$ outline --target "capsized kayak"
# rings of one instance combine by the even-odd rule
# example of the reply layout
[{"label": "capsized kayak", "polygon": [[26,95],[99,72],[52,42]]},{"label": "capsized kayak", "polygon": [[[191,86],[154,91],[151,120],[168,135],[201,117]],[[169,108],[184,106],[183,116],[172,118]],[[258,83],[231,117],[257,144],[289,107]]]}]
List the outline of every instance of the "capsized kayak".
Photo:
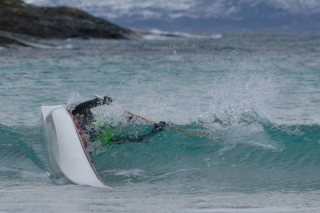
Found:
[{"label": "capsized kayak", "polygon": [[86,142],[79,125],[71,112],[68,111],[64,105],[57,105],[53,106],[43,106],[41,107],[43,119],[48,131],[48,145],[49,157],[56,175],[64,176],[74,184],[83,185],[87,185],[97,187],[108,187],[100,177],[96,170],[86,147]]}]

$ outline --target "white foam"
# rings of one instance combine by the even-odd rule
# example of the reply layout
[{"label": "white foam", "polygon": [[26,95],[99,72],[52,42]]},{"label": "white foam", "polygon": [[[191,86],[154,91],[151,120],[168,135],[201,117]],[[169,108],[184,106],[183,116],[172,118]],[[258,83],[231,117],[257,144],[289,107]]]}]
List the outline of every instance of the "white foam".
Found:
[{"label": "white foam", "polygon": [[149,31],[152,33],[144,36],[143,37],[144,39],[149,40],[164,40],[176,38],[184,38],[203,39],[220,39],[223,37],[222,34],[215,34],[209,35],[211,34],[205,35],[200,35],[192,34],[181,32],[172,32],[162,31],[157,29],[153,29]]},{"label": "white foam", "polygon": [[131,176],[135,177],[140,176],[144,176],[145,171],[144,171],[140,169],[131,169],[129,170],[118,170],[114,172],[115,175],[120,176],[131,177]]}]

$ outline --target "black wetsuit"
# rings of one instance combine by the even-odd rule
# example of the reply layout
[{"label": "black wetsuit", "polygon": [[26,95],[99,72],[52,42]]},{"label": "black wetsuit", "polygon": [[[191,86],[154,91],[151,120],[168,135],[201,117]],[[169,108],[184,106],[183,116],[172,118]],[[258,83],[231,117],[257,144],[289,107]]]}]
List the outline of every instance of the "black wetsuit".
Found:
[{"label": "black wetsuit", "polygon": [[95,107],[100,106],[106,103],[101,100],[97,98],[90,100],[82,103],[76,106],[72,113],[74,116],[82,118],[81,119],[81,125],[84,125],[92,123],[94,121],[94,117],[90,109]]},{"label": "black wetsuit", "polygon": [[[104,104],[108,104],[108,102],[106,101],[112,102],[111,98],[105,96],[103,101],[97,98],[84,102],[76,106],[72,113],[77,119],[85,133],[91,136],[96,135],[96,130],[92,125],[93,120],[94,122],[94,117],[90,109]],[[147,140],[151,138],[153,136],[160,131],[163,131],[166,125],[168,125],[164,122],[162,121],[157,124],[155,124],[153,130],[148,134],[136,136],[116,136],[109,141],[119,144],[127,142],[142,142],[143,140]]]}]

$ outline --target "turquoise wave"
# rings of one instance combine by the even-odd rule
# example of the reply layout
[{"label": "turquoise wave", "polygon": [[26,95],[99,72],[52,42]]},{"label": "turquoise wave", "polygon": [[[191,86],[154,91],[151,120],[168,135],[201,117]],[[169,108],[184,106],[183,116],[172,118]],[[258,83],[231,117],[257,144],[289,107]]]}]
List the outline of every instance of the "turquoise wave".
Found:
[{"label": "turquoise wave", "polygon": [[259,190],[268,189],[307,189],[319,189],[320,185],[318,181],[320,170],[320,161],[319,157],[320,151],[320,128],[319,124],[303,125],[278,125],[270,123],[253,122],[225,128],[209,134],[202,126],[190,125],[182,128],[202,130],[205,136],[201,137],[187,135],[183,133],[168,129],[146,143],[140,143],[120,145],[111,145],[104,148],[103,152],[93,157],[96,166],[103,179],[111,184],[116,185],[131,182],[135,183],[144,182],[174,182],[179,179],[186,184],[190,182],[198,182],[210,188],[219,186],[228,189],[255,189]]},{"label": "turquoise wave", "polygon": [[[111,186],[120,186],[124,184],[145,182],[150,183],[163,183],[174,184],[179,179],[179,184],[198,183],[192,186],[205,185],[209,189],[218,188],[224,190],[280,190],[298,189],[311,190],[320,189],[318,178],[320,174],[320,125],[316,124],[302,125],[295,124],[279,125],[263,120],[249,120],[231,124],[217,119],[210,125],[201,122],[193,123],[181,127],[191,131],[196,131],[198,135],[191,135],[168,128],[148,141],[141,143],[112,144],[102,147],[96,142],[91,154],[95,165],[102,178]],[[36,126],[25,126],[11,127],[0,125],[0,171],[2,180],[17,179],[24,180],[26,174],[35,177],[44,178],[44,173],[51,174],[45,178],[56,184],[62,184],[54,174],[47,153],[45,130],[43,124]],[[142,126],[134,130],[148,131],[152,126]],[[209,127],[215,126],[215,130]]]},{"label": "turquoise wave", "polygon": [[29,177],[38,178],[47,177],[50,175],[45,175],[45,172],[51,173],[49,160],[47,158],[47,152],[43,128],[40,126],[29,127],[27,126],[11,127],[0,124],[0,171],[1,175],[0,180],[6,180],[19,179],[23,180]]}]

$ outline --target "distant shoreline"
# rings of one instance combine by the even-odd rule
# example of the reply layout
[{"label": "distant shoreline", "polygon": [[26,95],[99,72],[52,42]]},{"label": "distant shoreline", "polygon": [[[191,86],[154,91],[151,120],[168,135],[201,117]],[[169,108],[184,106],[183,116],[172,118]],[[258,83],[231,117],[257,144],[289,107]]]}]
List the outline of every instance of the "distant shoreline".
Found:
[{"label": "distant shoreline", "polygon": [[126,39],[139,36],[137,32],[116,25],[103,19],[97,18],[84,11],[78,9],[65,6],[59,7],[38,7],[33,5],[27,4],[20,0],[0,0],[0,31],[0,46],[5,46],[13,44],[23,46],[28,46],[27,42],[21,42],[16,35],[25,35],[41,39],[53,39],[76,38],[94,38],[117,39]]}]

